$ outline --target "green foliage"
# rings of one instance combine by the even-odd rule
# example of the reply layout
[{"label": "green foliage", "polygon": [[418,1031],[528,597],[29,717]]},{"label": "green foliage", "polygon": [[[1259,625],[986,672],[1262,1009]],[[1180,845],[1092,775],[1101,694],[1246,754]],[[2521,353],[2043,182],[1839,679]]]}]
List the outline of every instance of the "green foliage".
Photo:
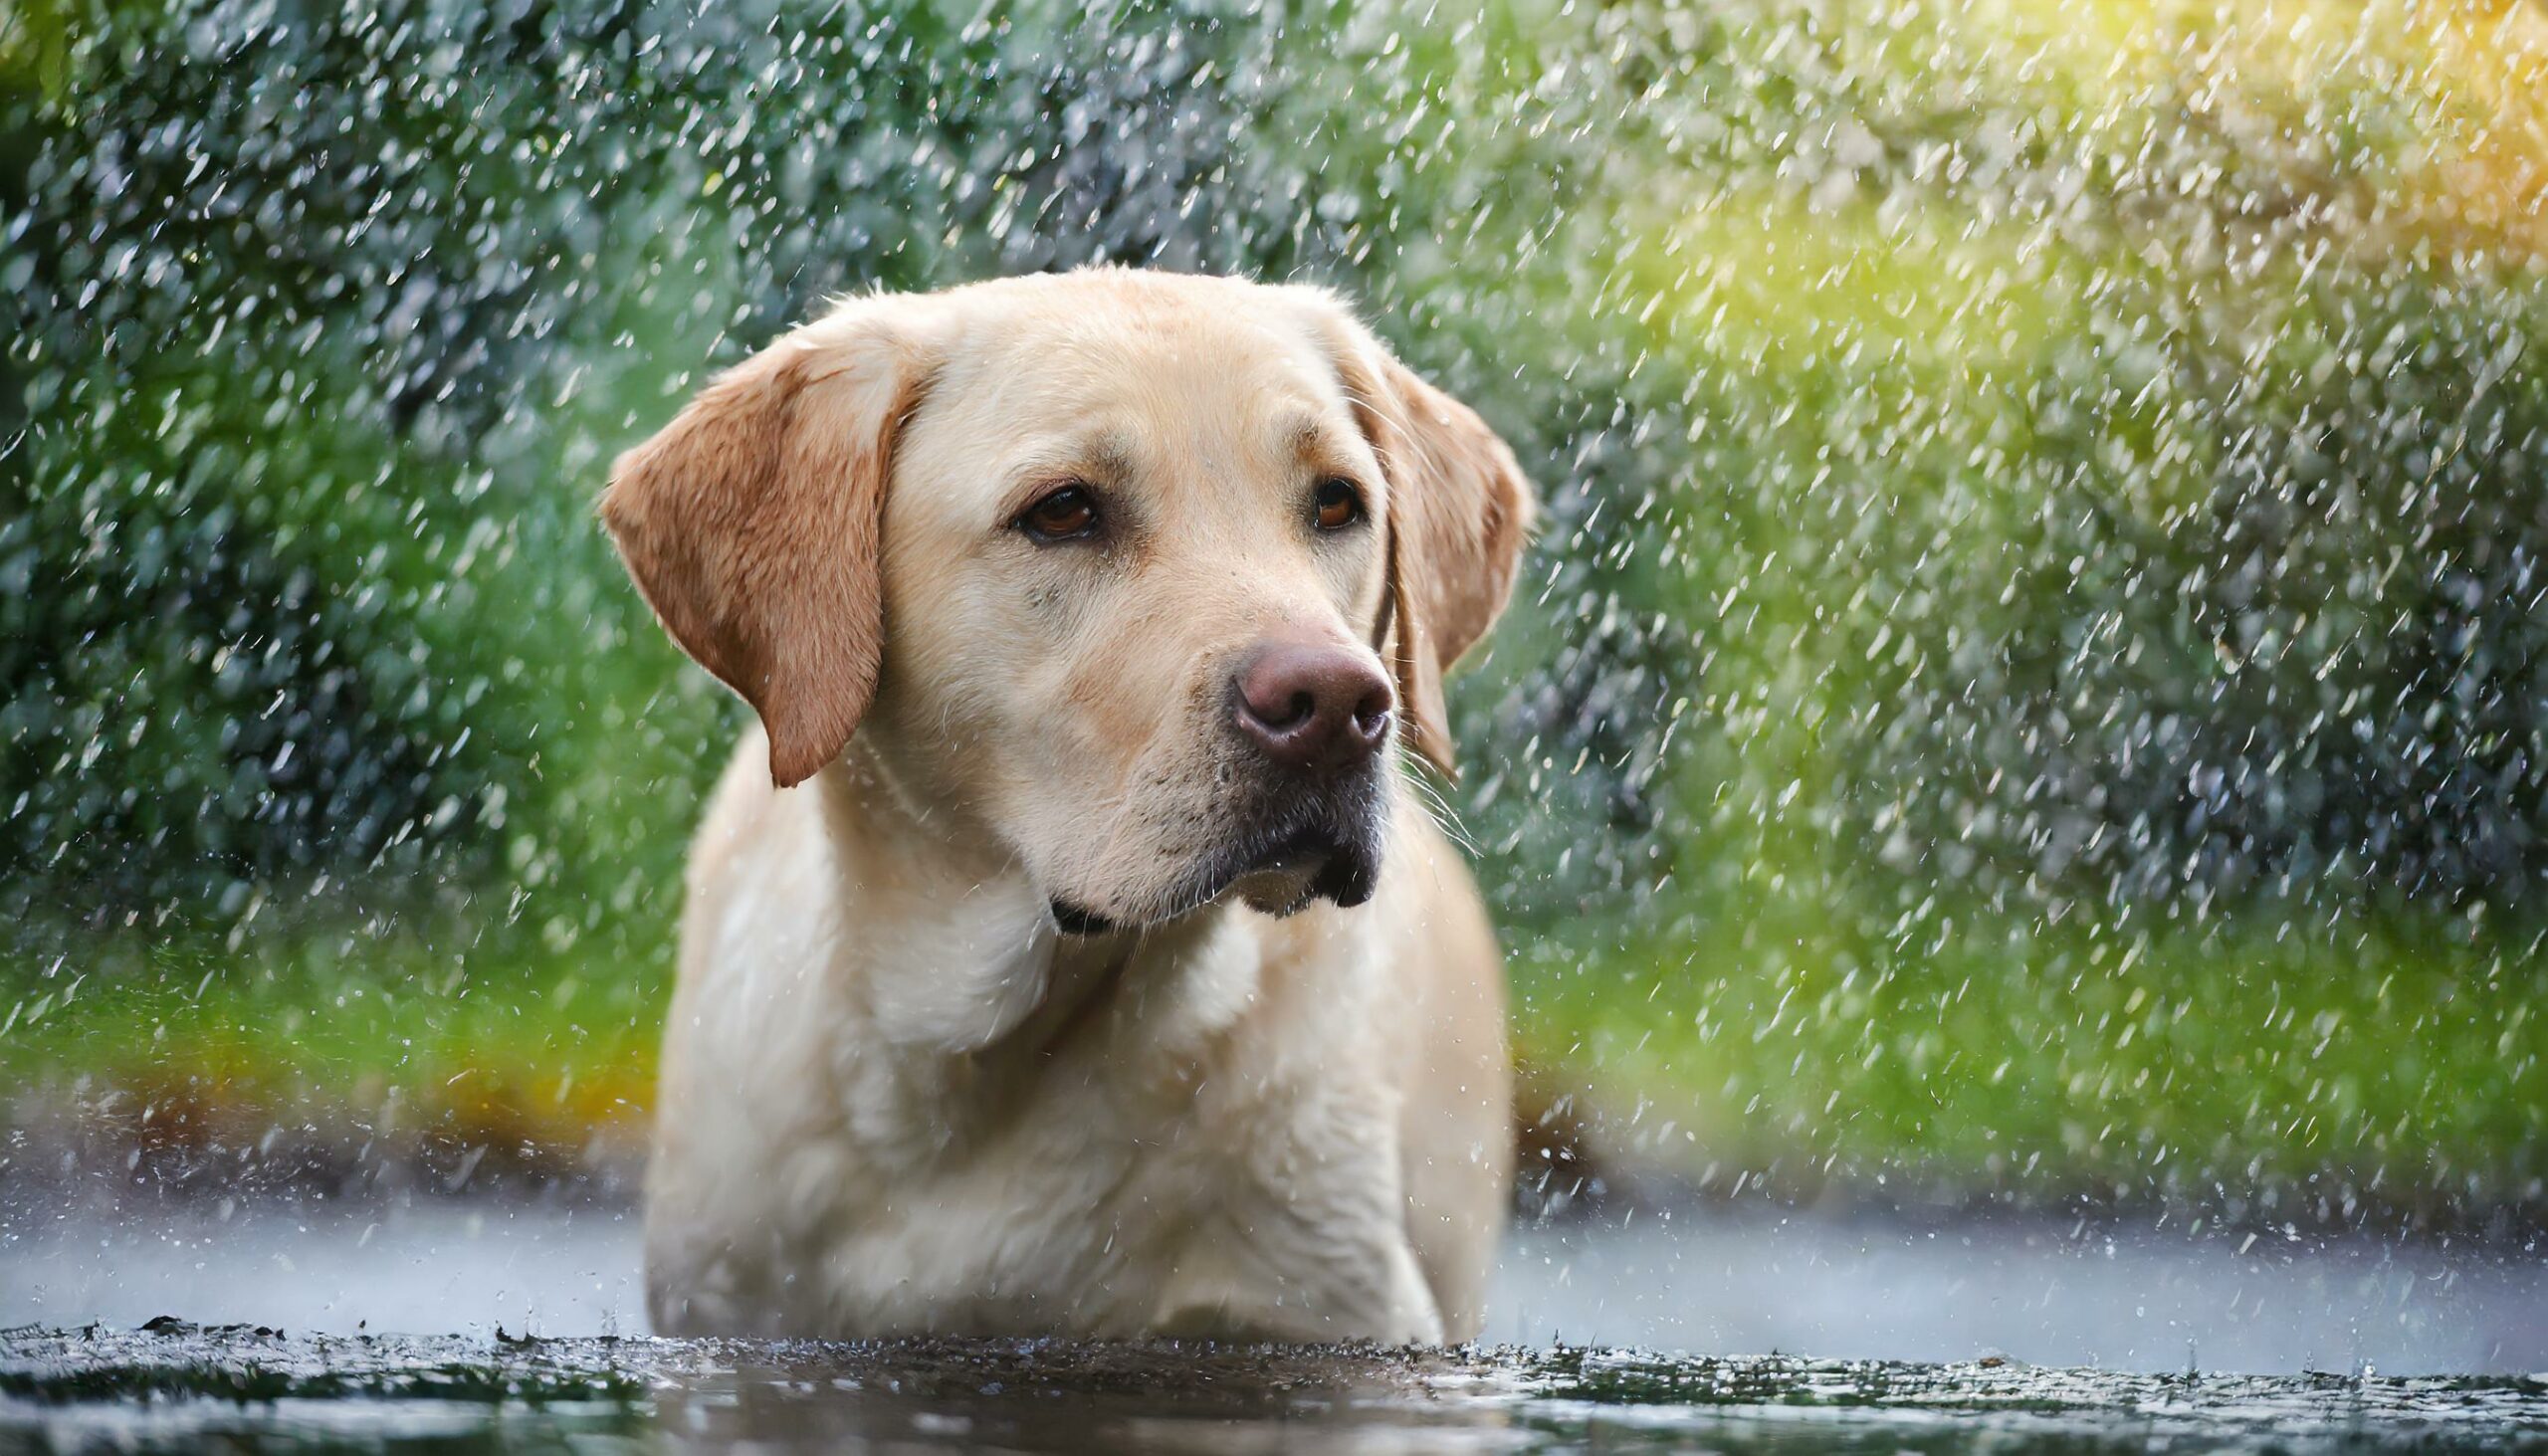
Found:
[{"label": "green foliage", "polygon": [[[727,712],[652,631],[586,517],[607,462],[696,384],[703,361],[731,360],[834,293],[1101,259],[1345,277],[1399,235],[1436,247],[1455,213],[1544,214],[1555,182],[1527,139],[1501,148],[1513,171],[1467,174],[1453,195],[1401,197],[1430,147],[1344,132],[1345,64],[1321,87],[1283,84],[1313,46],[1388,70],[1333,16],[1244,26],[1176,6],[1140,5],[1066,26],[1034,13],[955,23],[931,5],[904,5],[809,38],[739,15],[699,16],[654,33],[611,9],[526,18],[416,6],[289,24],[215,6],[123,21],[70,49],[76,86],[12,98],[10,132],[34,153],[11,197],[16,343],[8,353],[27,432],[0,461],[1,483],[25,507],[0,523],[0,567],[14,584],[0,684],[10,884],[26,901],[96,920],[131,911],[215,920],[325,879],[393,897],[571,885],[555,915],[592,922],[665,880]],[[1321,175],[1333,156],[1385,151],[1345,186]],[[1256,128],[1299,136],[1300,151],[1237,144]]]},{"label": "green foliage", "polygon": [[[1657,508],[1603,544],[1637,563],[1628,609],[1649,613],[1639,722],[1667,726],[1660,763],[1632,762],[1669,860],[1539,912],[1550,944],[1525,946],[1523,1035],[1543,1062],[1601,1070],[1582,1083],[1620,1142],[1729,1186],[1897,1183],[2328,1217],[2541,1202],[2540,1034],[2523,1009],[2548,988],[2532,889],[2548,866],[2539,558],[2548,545],[2548,264],[2470,217],[2406,216],[2454,112],[2383,94],[2431,150],[2320,166],[2313,135],[2262,148],[2201,123],[2168,131],[2142,98],[1996,82],[1989,58],[1946,37],[1923,80],[1840,54],[1861,44],[1774,6],[1760,30],[1709,31],[1679,65],[1710,107],[1709,184],[1670,202],[1627,266],[1657,309],[1656,361],[1634,380],[1640,429],[1680,445]],[[2316,117],[2362,94],[2364,63],[2259,98]],[[1855,138],[1763,161],[1765,136]]]},{"label": "green foliage", "polygon": [[[348,1065],[475,1023],[469,989],[542,1018],[537,986],[611,985],[612,1046],[643,1045],[657,1004],[682,844],[739,714],[648,622],[587,514],[608,463],[693,387],[834,294],[1112,259],[1340,284],[1407,355],[1503,428],[1547,495],[1550,522],[1509,619],[1459,692],[1472,774],[1459,802],[1516,956],[1524,1049],[1607,1115],[1610,1143],[1787,1185],[1894,1172],[2032,1195],[2402,1206],[2539,1200],[2536,882],[2548,869],[2541,554],[2548,546],[2548,249],[2536,48],[2516,34],[2313,3],[2298,30],[2233,8],[2011,3],[1844,14],[1798,0],[1724,6],[1492,7],[1482,18],[1316,5],[1268,17],[1197,5],[880,7],[829,16],[428,7],[299,17],[208,6],[41,21],[0,36],[0,193],[11,339],[0,359],[0,865],[30,1007],[88,969],[143,998],[195,980],[113,942],[164,934],[268,1016],[340,972],[277,969],[366,917],[401,927],[382,973],[432,987]],[[20,1056],[128,1064],[106,1012]],[[568,1017],[490,1060],[590,1030]]]}]

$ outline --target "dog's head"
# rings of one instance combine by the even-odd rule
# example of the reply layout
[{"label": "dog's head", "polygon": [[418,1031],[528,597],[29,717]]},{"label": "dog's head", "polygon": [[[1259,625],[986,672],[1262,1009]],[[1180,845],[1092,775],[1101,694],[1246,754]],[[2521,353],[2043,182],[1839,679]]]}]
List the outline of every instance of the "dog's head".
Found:
[{"label": "dog's head", "polygon": [[1440,675],[1490,625],[1510,594],[1533,503],[1511,453],[1474,414],[1401,367],[1329,294],[1227,280],[1102,270],[848,302],[711,383],[663,432],[619,460],[601,512],[639,586],[677,643],[759,712],[778,784],[798,784],[841,754],[853,734],[915,808],[956,830],[991,836],[1032,878],[1067,931],[1160,923],[1236,890],[1260,909],[1286,912],[1317,896],[1357,905],[1373,891],[1391,787],[1393,734],[1450,770]]}]

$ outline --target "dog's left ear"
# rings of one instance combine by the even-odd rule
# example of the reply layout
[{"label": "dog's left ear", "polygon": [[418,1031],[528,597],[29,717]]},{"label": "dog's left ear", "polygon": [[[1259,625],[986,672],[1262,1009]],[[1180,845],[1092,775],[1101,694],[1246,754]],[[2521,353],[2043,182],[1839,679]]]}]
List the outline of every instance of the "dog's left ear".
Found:
[{"label": "dog's left ear", "polygon": [[599,512],[642,594],[680,647],[752,706],[766,726],[772,777],[782,787],[801,782],[839,754],[869,707],[882,659],[880,532],[895,434],[919,387],[913,340],[897,318],[907,301],[877,298],[846,304],[828,317],[795,329],[711,383],[659,434],[618,458]]},{"label": "dog's left ear", "polygon": [[1442,675],[1491,627],[1510,597],[1535,512],[1533,492],[1510,449],[1473,410],[1415,376],[1331,297],[1317,292],[1317,312],[1353,408],[1386,478],[1388,652],[1401,706],[1402,728],[1417,750],[1447,776],[1457,776],[1442,688]]}]

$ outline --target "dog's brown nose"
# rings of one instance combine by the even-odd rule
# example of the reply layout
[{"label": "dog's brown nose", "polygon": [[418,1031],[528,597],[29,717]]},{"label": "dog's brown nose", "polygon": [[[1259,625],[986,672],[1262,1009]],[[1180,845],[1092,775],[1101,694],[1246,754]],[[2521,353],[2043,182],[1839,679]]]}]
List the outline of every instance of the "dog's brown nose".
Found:
[{"label": "dog's brown nose", "polygon": [[1289,767],[1316,771],[1335,771],[1368,762],[1386,736],[1392,705],[1390,685],[1375,663],[1343,646],[1277,640],[1260,646],[1239,671],[1236,719],[1241,731],[1272,759]]}]

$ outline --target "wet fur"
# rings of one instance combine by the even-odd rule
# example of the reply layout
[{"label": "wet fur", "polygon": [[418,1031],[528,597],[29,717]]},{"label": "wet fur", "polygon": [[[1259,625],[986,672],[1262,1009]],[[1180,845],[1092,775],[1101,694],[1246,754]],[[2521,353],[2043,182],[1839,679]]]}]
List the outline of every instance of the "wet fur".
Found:
[{"label": "wet fur", "polygon": [[[719,788],[692,855],[646,1213],[650,1310],[664,1333],[801,1335],[1179,1333],[1425,1343],[1475,1334],[1510,1172],[1499,957],[1469,876],[1391,754],[1367,776],[1308,794],[1269,778],[1228,731],[1232,669],[1266,633],[1305,634],[1378,657],[1397,681],[1401,741],[1448,768],[1439,677],[1502,608],[1530,518],[1530,494],[1507,450],[1473,414],[1408,374],[1326,293],[1103,269],[845,304],[725,376],[617,467],[602,515],[668,631],[761,717]],[[1102,477],[1121,532],[1086,546],[1030,546],[1001,524],[1051,474]],[[1320,537],[1299,528],[1297,493],[1323,471],[1363,483],[1369,529]]]}]

